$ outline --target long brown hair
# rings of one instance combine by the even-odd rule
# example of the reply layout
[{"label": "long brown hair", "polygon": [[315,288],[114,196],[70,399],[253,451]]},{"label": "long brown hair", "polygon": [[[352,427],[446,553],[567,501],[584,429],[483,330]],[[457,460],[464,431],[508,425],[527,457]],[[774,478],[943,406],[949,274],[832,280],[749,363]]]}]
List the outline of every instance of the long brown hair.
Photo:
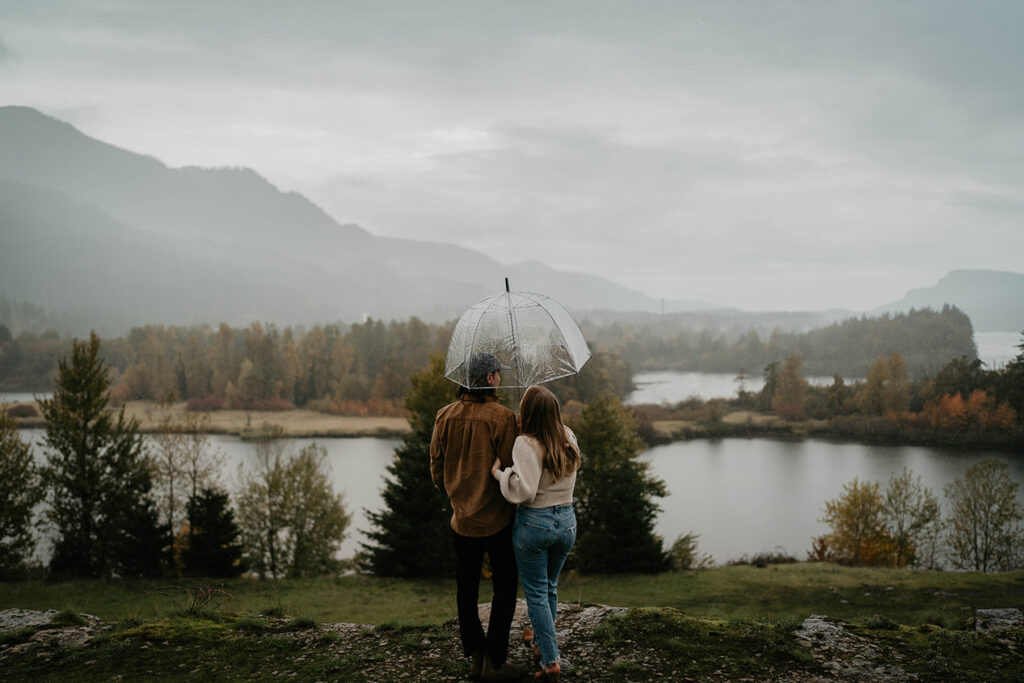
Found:
[{"label": "long brown hair", "polygon": [[578,450],[569,440],[561,419],[559,405],[556,397],[548,390],[540,386],[530,386],[521,400],[520,409],[521,433],[536,438],[544,448],[543,468],[551,472],[553,479],[557,481],[576,470],[580,463],[580,455]]}]

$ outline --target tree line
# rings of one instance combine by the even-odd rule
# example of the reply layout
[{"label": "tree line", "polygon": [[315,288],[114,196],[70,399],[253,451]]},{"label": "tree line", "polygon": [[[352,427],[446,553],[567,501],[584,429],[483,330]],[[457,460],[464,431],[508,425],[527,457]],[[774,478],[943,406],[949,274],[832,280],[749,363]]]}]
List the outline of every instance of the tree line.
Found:
[{"label": "tree line", "polygon": [[[402,415],[402,400],[409,388],[411,375],[428,363],[429,355],[446,349],[453,325],[431,325],[415,318],[404,321],[371,320],[350,326],[328,325],[294,329],[254,323],[247,328],[152,326],[132,329],[125,337],[103,340],[102,359],[113,371],[111,397],[115,404],[142,399],[188,401],[190,408],[199,412],[224,408],[274,410],[300,406],[336,414]],[[15,337],[0,323],[0,387],[48,391],[58,359],[70,345],[51,331],[38,336],[27,331]],[[598,352],[583,374],[557,383],[564,399],[586,399],[606,389],[624,396],[632,387],[632,369],[614,354]]]},{"label": "tree line", "polygon": [[[866,380],[850,382],[836,373],[829,384],[810,385],[803,373],[803,359],[798,354],[764,366],[762,388],[755,392],[745,390],[748,376],[741,371],[736,377],[736,397],[705,400],[694,397],[672,404],[634,406],[643,437],[649,444],[658,441],[652,422],[670,420],[702,423],[717,435],[727,436],[729,426],[721,422],[727,413],[742,409],[774,414],[786,420],[799,421],[808,419],[825,421],[813,426],[815,434],[870,443],[892,443],[1017,449],[1024,445],[1024,332],[1019,354],[1003,367],[988,370],[978,358],[965,356],[952,359],[936,372],[913,379],[900,351],[877,357],[868,369]],[[751,433],[748,425],[743,433]]]},{"label": "tree line", "polygon": [[[110,406],[111,370],[100,354],[100,340],[93,334],[88,341],[74,341],[70,355],[60,360],[53,397],[39,402],[45,420],[44,463],[36,466],[29,445],[20,440],[13,419],[0,411],[0,578],[13,578],[40,571],[32,565],[38,538],[36,515],[56,539],[47,570],[54,577],[238,576],[247,571],[264,578],[333,574],[343,568],[336,555],[351,520],[342,497],[333,490],[324,468],[324,450],[314,444],[293,453],[279,434],[266,433],[256,445],[255,465],[240,472],[240,482],[231,492],[220,484],[221,458],[208,444],[207,414],[171,411],[169,403],[157,406],[159,429],[144,443],[136,422]],[[587,460],[577,486],[580,526],[576,568],[590,572],[657,571],[668,568],[668,556],[652,529],[658,509],[655,498],[666,494],[664,487],[637,458],[645,447],[617,397],[607,390],[584,405],[576,428]],[[429,443],[436,411],[454,398],[454,385],[443,377],[443,357],[434,353],[425,368],[413,373],[404,403],[412,428],[396,451],[383,490],[384,508],[370,514],[370,539],[356,556],[356,566],[374,574],[390,576],[441,576],[451,573],[448,499],[434,490],[429,473]],[[585,381],[562,382],[562,391],[578,391]],[[627,543],[635,550],[626,556],[608,554]],[[515,397],[506,391],[502,399],[511,404]]]},{"label": "tree line", "polygon": [[829,525],[830,532],[814,539],[808,559],[864,566],[943,568],[947,560],[955,569],[981,572],[1008,571],[1024,567],[1024,508],[1018,500],[1019,485],[1010,478],[1006,461],[989,457],[968,468],[965,475],[944,487],[949,515],[944,517],[938,497],[906,468],[898,475],[892,476],[884,490],[878,482],[853,480],[844,486],[840,496],[825,503],[823,522]]},{"label": "tree line", "polygon": [[[53,576],[121,577],[173,575],[289,577],[336,573],[343,567],[336,555],[350,523],[350,514],[323,469],[325,452],[315,444],[295,452],[272,432],[258,443],[254,466],[243,471],[238,485],[230,492],[217,481],[221,465],[208,443],[203,413],[176,415],[162,406],[161,428],[147,448],[134,421],[110,409],[109,368],[100,356],[100,341],[94,334],[88,341],[74,342],[71,354],[60,361],[54,396],[40,403],[46,423],[45,462],[37,467],[9,417],[0,415],[0,574],[8,578],[26,574],[36,541],[33,512],[43,500],[46,526],[54,532],[54,550],[48,569]],[[987,459],[946,490],[952,514],[941,524],[936,497],[906,472],[881,493],[878,484],[851,483],[840,498],[827,502],[825,520],[833,531],[813,542],[812,559],[898,566],[936,566],[940,538],[946,543],[943,552],[956,567],[992,571],[1021,566],[1022,512],[1004,464]],[[575,490],[579,532],[571,566],[584,573],[651,572],[706,566],[711,560],[696,553],[696,534],[687,534],[668,546],[654,532],[659,498],[668,494],[665,486],[638,457],[645,449],[631,411],[608,391],[583,404],[578,416],[569,418],[585,454]],[[443,356],[434,353],[425,367],[412,374],[404,404],[412,427],[396,450],[384,482],[382,509],[368,514],[372,527],[354,562],[356,567],[378,576],[448,576],[452,570],[448,539],[450,513],[447,497],[434,489],[429,473],[429,443],[436,411],[453,398],[453,384],[443,377]]]},{"label": "tree line", "polygon": [[93,334],[88,341],[74,341],[70,354],[59,361],[53,397],[39,402],[45,423],[44,462],[37,466],[29,445],[21,441],[13,419],[0,410],[0,578],[16,578],[32,572],[39,525],[53,533],[54,543],[47,570],[55,578],[82,577],[237,576],[250,569],[261,577],[304,576],[338,571],[337,553],[350,520],[341,496],[334,491],[324,466],[325,451],[314,444],[293,453],[272,433],[258,444],[255,466],[242,471],[242,481],[232,493],[219,484],[219,456],[210,448],[203,414],[173,420],[167,410],[150,447],[143,440],[136,421],[110,409],[110,368],[100,356],[100,340]]},{"label": "tree line", "polygon": [[736,403],[772,411],[784,419],[798,420],[806,418],[832,419],[832,428],[848,435],[907,442],[937,440],[948,443],[1006,445],[1020,444],[1023,440],[1021,418],[1024,413],[1024,344],[1022,340],[1019,354],[1002,368],[986,369],[980,360],[963,356],[950,361],[936,373],[912,380],[900,352],[877,358],[868,371],[866,380],[849,385],[837,374],[828,386],[811,386],[802,375],[802,358],[793,355],[781,363],[770,364],[764,369],[765,385],[757,394],[739,393]]},{"label": "tree line", "polygon": [[753,371],[791,356],[801,356],[807,374],[828,376],[863,377],[877,357],[897,352],[901,354],[912,377],[934,374],[950,360],[963,356],[973,359],[977,356],[970,319],[958,308],[946,305],[941,310],[921,309],[902,313],[855,317],[822,328],[801,332],[786,332],[776,329],[766,335],[755,330],[716,332],[709,328],[679,329],[669,323],[612,324],[605,326],[586,326],[587,339],[600,347],[614,349],[633,367],[639,370],[667,370],[720,372]]}]

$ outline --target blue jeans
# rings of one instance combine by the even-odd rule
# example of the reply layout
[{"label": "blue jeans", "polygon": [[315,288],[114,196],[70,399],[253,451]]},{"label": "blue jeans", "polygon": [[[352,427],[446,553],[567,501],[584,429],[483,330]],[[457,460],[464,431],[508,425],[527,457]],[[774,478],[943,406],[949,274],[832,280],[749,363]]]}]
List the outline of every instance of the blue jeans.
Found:
[{"label": "blue jeans", "polygon": [[520,580],[526,599],[530,619],[540,653],[542,665],[548,665],[558,661],[558,650],[555,635],[554,623],[557,612],[557,588],[559,574],[575,541],[577,526],[573,505],[562,505],[543,508],[518,507],[513,528],[513,543]]}]

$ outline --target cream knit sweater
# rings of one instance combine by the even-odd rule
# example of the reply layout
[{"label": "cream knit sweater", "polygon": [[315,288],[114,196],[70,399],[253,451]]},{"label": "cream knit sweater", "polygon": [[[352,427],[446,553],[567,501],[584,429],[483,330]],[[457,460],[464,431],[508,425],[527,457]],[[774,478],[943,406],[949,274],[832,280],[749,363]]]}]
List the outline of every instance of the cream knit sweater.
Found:
[{"label": "cream knit sweater", "polygon": [[[494,477],[499,481],[502,494],[509,502],[521,504],[533,508],[542,508],[557,505],[565,505],[573,503],[573,493],[576,477],[576,470],[555,483],[550,472],[543,469],[543,460],[544,452],[542,444],[531,436],[520,435],[515,440],[512,452],[513,466],[494,472]],[[577,440],[572,430],[566,427],[566,434],[569,441],[578,449]]]}]

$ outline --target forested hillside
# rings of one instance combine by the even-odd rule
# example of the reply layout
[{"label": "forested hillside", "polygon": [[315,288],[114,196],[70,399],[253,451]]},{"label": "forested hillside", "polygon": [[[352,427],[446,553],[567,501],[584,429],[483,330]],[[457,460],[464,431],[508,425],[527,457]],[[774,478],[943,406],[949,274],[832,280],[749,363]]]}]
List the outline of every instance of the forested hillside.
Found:
[{"label": "forested hillside", "polygon": [[946,306],[939,311],[928,309],[869,317],[852,318],[806,332],[776,330],[764,336],[756,330],[724,332],[671,328],[657,322],[629,326],[616,324],[605,327],[588,327],[585,331],[589,340],[600,347],[616,349],[635,370],[671,369],[683,371],[736,372],[742,369],[749,374],[759,374],[765,366],[794,355],[802,356],[804,373],[815,375],[838,375],[863,378],[877,358],[900,352],[912,377],[939,372],[950,360],[964,356],[973,359],[977,355],[970,318],[954,307]]},{"label": "forested hillside", "polygon": [[[246,328],[195,326],[150,326],[135,328],[124,337],[104,339],[103,355],[118,374],[113,388],[117,399],[159,399],[172,395],[180,400],[212,398],[224,407],[271,400],[283,405],[305,406],[314,400],[324,407],[343,410],[345,401],[380,402],[378,409],[394,410],[408,388],[408,376],[426,365],[430,354],[446,350],[452,324],[437,325],[413,318],[403,322],[368,321],[362,324],[284,328],[256,323]],[[807,332],[773,332],[764,338],[755,330],[733,336],[686,329],[668,331],[653,325],[583,326],[594,355],[578,384],[567,381],[555,385],[566,401],[599,385],[625,396],[634,370],[653,369],[761,373],[766,366],[794,355],[802,356],[804,373],[864,378],[876,359],[900,352],[912,377],[935,374],[954,358],[976,358],[970,322],[962,312],[949,307],[937,312],[928,310],[869,318],[855,318]],[[13,334],[0,319],[0,390],[40,391],[49,389],[59,356],[70,348],[70,340],[55,332]],[[45,320],[45,312],[7,304],[0,311]]]}]

